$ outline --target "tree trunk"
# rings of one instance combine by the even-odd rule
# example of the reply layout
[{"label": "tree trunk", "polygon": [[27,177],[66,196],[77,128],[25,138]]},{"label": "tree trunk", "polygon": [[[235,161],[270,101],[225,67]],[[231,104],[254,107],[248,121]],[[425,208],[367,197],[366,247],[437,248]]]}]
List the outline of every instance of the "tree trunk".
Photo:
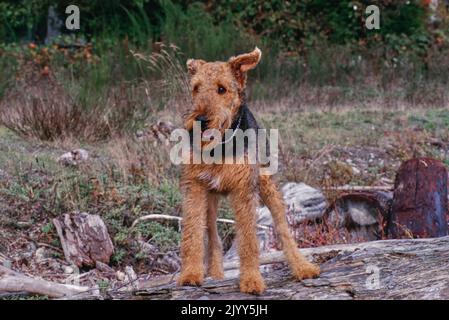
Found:
[{"label": "tree trunk", "polygon": [[401,166],[396,177],[394,195],[388,231],[391,238],[417,237],[419,238],[434,237],[438,237],[447,235],[448,229],[446,216],[448,212],[447,193],[447,183],[448,175],[445,166],[438,160],[427,158],[417,158],[404,162]]}]

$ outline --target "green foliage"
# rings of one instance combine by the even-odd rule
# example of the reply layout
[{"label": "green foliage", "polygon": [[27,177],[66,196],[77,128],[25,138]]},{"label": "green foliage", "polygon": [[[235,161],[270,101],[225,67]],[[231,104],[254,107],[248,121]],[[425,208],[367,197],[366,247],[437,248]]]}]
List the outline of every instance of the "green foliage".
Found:
[{"label": "green foliage", "polygon": [[148,239],[159,247],[161,251],[165,251],[179,247],[180,237],[180,233],[174,230],[173,228],[165,226],[157,222],[149,222],[147,223],[143,223],[137,226],[136,231],[140,233],[143,237]]},{"label": "green foliage", "polygon": [[364,39],[375,41],[382,38],[375,37],[376,32],[383,36],[404,34],[408,36],[422,32],[425,26],[425,10],[420,1],[383,1],[378,4],[381,14],[381,31],[367,31],[364,25],[366,16],[365,8],[373,2],[367,0],[357,1],[344,0],[338,1],[317,0],[291,1],[272,0],[266,1],[251,1],[239,0],[229,1],[221,0],[214,2],[213,11],[218,20],[231,14],[244,24],[246,28],[257,34],[270,38],[274,42],[280,41],[283,47],[289,50],[297,50],[314,43],[322,41],[329,41],[337,44],[354,43]]},{"label": "green foliage", "polygon": [[33,39],[35,34],[36,34],[45,26],[46,22],[47,9],[50,2],[50,0],[2,0],[0,3],[0,25],[3,25],[0,29],[0,42],[5,41],[17,41],[24,37],[29,40]]},{"label": "green foliage", "polygon": [[127,254],[127,251],[123,248],[116,248],[114,253],[111,258],[111,262],[117,265],[121,264],[125,258]]},{"label": "green foliage", "polygon": [[[5,91],[9,88],[14,84],[14,77],[17,71],[18,66],[18,62],[14,55],[14,51],[18,50],[15,48],[11,49],[8,45],[8,49],[0,48],[0,71],[1,69],[0,76],[0,97],[2,97]],[[5,53],[6,49],[12,53]]]},{"label": "green foliage", "polygon": [[98,280],[97,283],[98,286],[101,291],[106,291],[108,289],[109,285],[109,281],[105,280]]},{"label": "green foliage", "polygon": [[234,22],[231,16],[225,16],[219,21],[215,21],[212,16],[206,10],[204,5],[198,2],[193,3],[185,8],[169,0],[162,0],[161,5],[162,12],[160,24],[162,39],[167,42],[175,44],[180,47],[181,51],[189,56],[202,57],[203,59],[210,60],[226,59],[234,54],[242,48],[249,48],[253,46],[251,38],[243,33]]},{"label": "green foliage", "polygon": [[[381,29],[377,31],[368,31],[364,25],[366,16],[365,8],[373,2],[369,0],[352,1],[348,0],[335,1],[319,0],[287,1],[275,0],[261,1],[234,0],[230,1],[221,0],[212,2],[159,0],[118,0],[102,1],[80,0],[75,3],[80,7],[82,23],[80,31],[75,33],[94,38],[127,38],[143,47],[156,40],[162,40],[178,44],[186,54],[196,56],[203,55],[207,58],[219,58],[226,55],[245,44],[248,46],[249,34],[269,39],[271,45],[277,44],[288,50],[302,50],[306,47],[321,41],[329,41],[336,44],[355,43],[365,40],[374,43],[385,40],[392,36],[415,36],[426,32],[426,11],[420,0],[381,1],[377,3],[381,14]],[[73,2],[69,0],[22,0],[16,1],[0,0],[0,19],[6,27],[0,31],[0,41],[16,41],[24,37],[30,40],[38,35],[42,41],[42,24],[45,24],[47,11],[50,4],[55,6],[61,18],[65,18],[65,7]],[[241,33],[243,27],[247,32]]]},{"label": "green foliage", "polygon": [[[158,7],[158,0],[115,0],[103,1],[79,0],[75,3],[70,0],[0,0],[0,21],[6,28],[0,30],[0,41],[17,41],[24,37],[28,40],[42,40],[45,36],[47,13],[50,5],[54,6],[58,15],[64,20],[66,16],[65,9],[68,5],[75,4],[80,8],[82,22],[80,32],[89,37],[96,35],[103,35],[108,34],[122,37],[128,34],[133,35],[133,31],[136,25],[131,23],[129,14],[144,14],[143,19],[133,21],[140,23],[152,18],[154,22],[158,18],[153,13],[157,11]],[[148,28],[148,22],[144,25]],[[149,12],[149,17],[145,14]]]},{"label": "green foliage", "polygon": [[41,227],[41,231],[45,234],[50,234],[48,233],[52,232],[53,228],[53,224],[52,223],[49,223],[45,224],[45,225]]}]

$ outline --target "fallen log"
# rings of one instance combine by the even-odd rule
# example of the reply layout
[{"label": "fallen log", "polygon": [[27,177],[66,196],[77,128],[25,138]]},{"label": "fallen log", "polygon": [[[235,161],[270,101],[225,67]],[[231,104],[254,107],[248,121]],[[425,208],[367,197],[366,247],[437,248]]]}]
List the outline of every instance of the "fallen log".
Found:
[{"label": "fallen log", "polygon": [[[240,293],[238,289],[237,268],[238,262],[230,262],[224,265],[228,276],[223,280],[219,281],[207,279],[202,287],[177,287],[174,281],[176,277],[172,275],[140,282],[137,290],[131,292],[109,293],[112,297],[129,299],[136,296],[140,298],[157,299],[302,299],[449,299],[449,271],[446,264],[449,259],[449,236],[439,238],[385,240],[354,244],[337,245],[299,250],[308,257],[321,265],[322,274],[316,279],[309,279],[298,282],[293,280],[285,264],[263,275],[267,284],[267,291],[259,297]],[[285,261],[282,252],[273,252],[260,257],[262,264],[280,263]]]},{"label": "fallen log", "polygon": [[[121,286],[130,290],[108,290],[106,294],[108,298],[121,299],[296,299],[449,299],[449,271],[446,264],[449,259],[449,236],[441,238],[386,240],[352,244],[326,246],[315,248],[299,249],[307,258],[321,265],[322,274],[316,279],[309,279],[299,282],[292,279],[287,266],[282,263],[286,260],[281,252],[265,253],[261,258],[261,265],[278,264],[274,269],[263,274],[267,285],[267,291],[259,297],[240,293],[238,289],[238,262],[232,261],[225,264],[225,279],[220,281],[207,279],[202,287],[179,287],[175,285],[176,274],[168,275],[147,280],[143,279],[134,279],[129,283]],[[7,292],[27,292],[45,295],[51,298],[74,299],[102,299],[97,289],[55,283],[37,279],[32,279],[0,266],[0,294]],[[5,282],[11,285],[5,286]]]},{"label": "fallen log", "polygon": [[92,296],[92,290],[87,287],[51,282],[45,280],[32,278],[24,275],[2,266],[0,266],[0,295],[11,294],[26,293],[47,296],[50,298],[75,297],[81,298],[87,295]]}]

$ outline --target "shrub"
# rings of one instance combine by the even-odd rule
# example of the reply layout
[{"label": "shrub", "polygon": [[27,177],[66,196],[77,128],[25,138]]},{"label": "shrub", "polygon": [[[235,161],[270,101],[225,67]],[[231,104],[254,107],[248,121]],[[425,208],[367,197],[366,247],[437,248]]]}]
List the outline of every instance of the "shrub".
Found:
[{"label": "shrub", "polygon": [[110,88],[104,96],[94,97],[92,102],[87,107],[74,100],[60,84],[45,79],[37,82],[34,86],[18,84],[8,92],[0,103],[0,123],[20,135],[47,141],[60,140],[67,138],[72,138],[83,141],[98,141],[127,131],[134,124],[137,106],[133,105],[128,92],[119,88]]}]

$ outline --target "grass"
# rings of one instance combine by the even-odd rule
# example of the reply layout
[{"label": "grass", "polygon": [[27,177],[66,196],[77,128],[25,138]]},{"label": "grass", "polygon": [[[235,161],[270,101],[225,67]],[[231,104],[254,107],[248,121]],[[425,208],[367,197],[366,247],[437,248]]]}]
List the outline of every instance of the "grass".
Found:
[{"label": "grass", "polygon": [[[115,259],[116,263],[124,263],[133,255],[130,245],[133,238],[129,223],[140,216],[151,213],[172,214],[178,215],[180,197],[175,176],[167,176],[165,181],[157,181],[139,168],[124,165],[115,153],[109,154],[111,147],[109,143],[87,145],[92,160],[87,164],[78,168],[60,166],[55,159],[66,150],[53,143],[41,143],[35,140],[23,139],[3,127],[0,131],[0,169],[8,174],[8,178],[0,180],[0,196],[2,203],[0,210],[0,228],[10,226],[14,229],[17,221],[33,222],[32,228],[37,228],[48,243],[53,243],[57,237],[51,225],[51,219],[66,212],[83,211],[100,214],[106,221],[117,248]],[[177,248],[177,241],[170,242],[162,236],[167,229],[149,229],[142,235],[146,240],[150,239],[165,250]],[[143,159],[155,153],[156,146],[138,156]],[[158,163],[156,159],[149,160],[154,164]],[[145,152],[142,148],[137,152]],[[118,149],[122,145],[116,144]]]},{"label": "grass", "polygon": [[[369,110],[350,110],[335,112],[322,111],[306,112],[292,110],[279,112],[259,112],[258,117],[266,128],[279,128],[281,140],[281,153],[284,163],[283,169],[284,180],[304,181],[313,185],[320,186],[324,183],[327,169],[332,170],[328,165],[329,161],[339,159],[343,162],[355,160],[360,162],[360,168],[365,172],[352,176],[352,184],[366,185],[378,183],[380,177],[394,179],[395,170],[401,161],[416,156],[428,156],[447,161],[447,152],[429,144],[433,137],[442,141],[448,141],[447,109],[434,109],[426,110],[420,109],[387,111],[382,108]],[[373,161],[369,162],[370,155],[373,154]]]}]

